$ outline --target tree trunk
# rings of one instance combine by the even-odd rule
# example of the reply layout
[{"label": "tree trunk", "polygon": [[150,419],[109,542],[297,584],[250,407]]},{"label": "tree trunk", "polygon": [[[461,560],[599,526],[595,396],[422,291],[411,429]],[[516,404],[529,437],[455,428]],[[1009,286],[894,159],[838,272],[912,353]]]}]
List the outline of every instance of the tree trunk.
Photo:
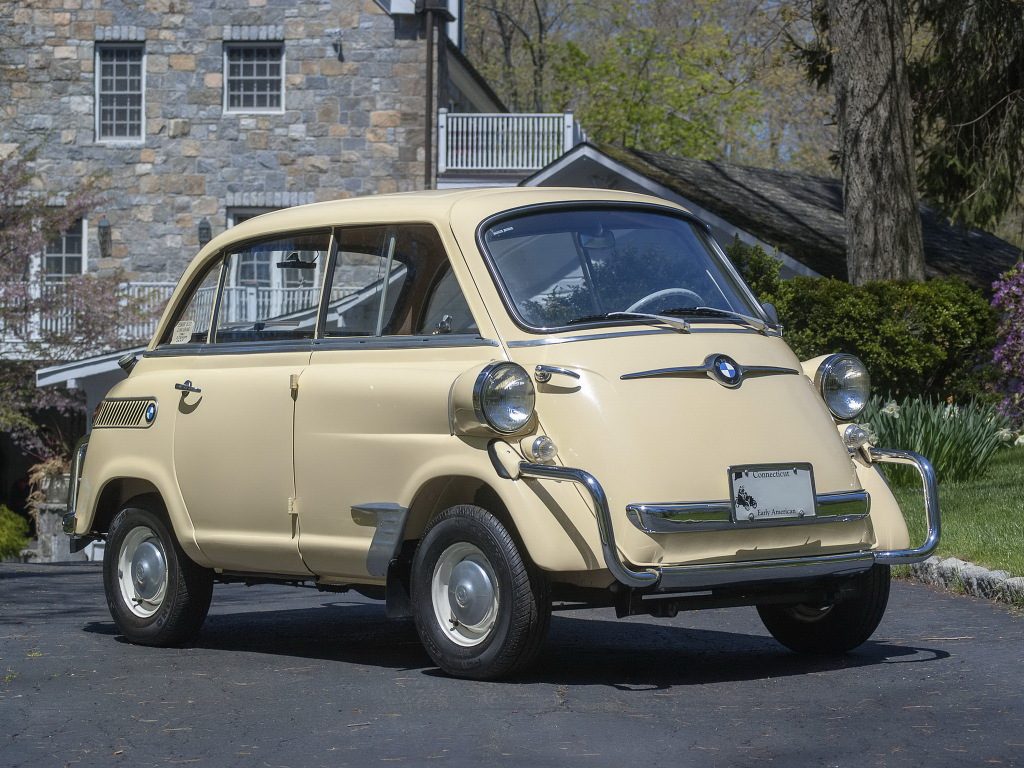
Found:
[{"label": "tree trunk", "polygon": [[916,188],[911,103],[906,67],[904,32],[906,16],[905,0],[827,0],[830,39],[836,92],[845,211],[848,279],[855,284],[882,279],[924,280],[923,246]]}]

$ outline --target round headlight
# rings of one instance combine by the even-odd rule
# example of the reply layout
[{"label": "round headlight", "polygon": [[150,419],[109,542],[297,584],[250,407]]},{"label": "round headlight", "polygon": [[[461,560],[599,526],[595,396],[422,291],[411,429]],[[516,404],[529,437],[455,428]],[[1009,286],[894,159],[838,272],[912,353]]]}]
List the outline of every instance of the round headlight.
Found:
[{"label": "round headlight", "polygon": [[479,375],[474,390],[474,407],[478,418],[496,431],[506,434],[511,434],[519,431],[528,425],[533,415],[535,406],[535,391],[533,383],[527,372],[520,365],[505,362],[488,365]]},{"label": "round headlight", "polygon": [[815,381],[828,408],[838,420],[847,421],[854,419],[865,409],[870,395],[870,379],[867,369],[859,359],[849,354],[834,354],[826,358],[819,367],[815,377]]}]

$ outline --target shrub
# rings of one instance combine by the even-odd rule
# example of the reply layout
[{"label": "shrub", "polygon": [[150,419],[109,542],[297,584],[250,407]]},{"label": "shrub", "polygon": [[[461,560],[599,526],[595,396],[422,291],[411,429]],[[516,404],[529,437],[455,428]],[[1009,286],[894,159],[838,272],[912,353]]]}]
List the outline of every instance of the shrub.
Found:
[{"label": "shrub", "polygon": [[28,537],[29,525],[27,520],[14,512],[4,505],[0,505],[0,559],[17,556],[28,543]]},{"label": "shrub", "polygon": [[1016,424],[1024,426],[1024,262],[1019,262],[993,285],[994,293],[992,304],[1001,314],[997,335],[998,342],[994,352],[994,363],[1001,375],[996,386],[1003,397],[1001,408]]},{"label": "shrub", "polygon": [[[985,473],[989,460],[1010,435],[1009,421],[995,406],[978,402],[955,405],[922,398],[906,398],[898,403],[873,396],[861,420],[870,423],[876,437],[875,444],[886,447],[912,450],[925,456],[933,463],[939,481],[960,481],[977,479]],[[918,483],[916,472],[911,468],[886,465],[887,476],[896,484]]]},{"label": "shrub", "polygon": [[856,286],[837,279],[798,277],[783,281],[779,276],[780,263],[762,250],[735,241],[727,252],[761,300],[774,302],[785,329],[786,340],[802,360],[840,350],[856,354],[870,370],[874,390],[896,396],[927,395],[937,399],[970,399],[983,396],[986,381],[991,377],[990,351],[994,345],[997,317],[982,294],[958,279],[935,279],[922,283],[881,281]]}]

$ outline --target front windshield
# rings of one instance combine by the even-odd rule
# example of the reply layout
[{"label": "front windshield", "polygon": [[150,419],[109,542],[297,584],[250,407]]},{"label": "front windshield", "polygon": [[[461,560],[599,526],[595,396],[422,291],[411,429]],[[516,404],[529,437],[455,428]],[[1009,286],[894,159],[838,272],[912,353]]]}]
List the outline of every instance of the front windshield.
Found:
[{"label": "front windshield", "polygon": [[761,314],[720,260],[702,228],[684,218],[645,209],[604,207],[588,209],[566,209],[532,212],[501,219],[483,231],[483,243],[520,320],[534,329],[548,329],[610,319],[620,322],[629,318],[615,317],[618,312],[685,314],[686,309],[707,308],[757,317]]}]

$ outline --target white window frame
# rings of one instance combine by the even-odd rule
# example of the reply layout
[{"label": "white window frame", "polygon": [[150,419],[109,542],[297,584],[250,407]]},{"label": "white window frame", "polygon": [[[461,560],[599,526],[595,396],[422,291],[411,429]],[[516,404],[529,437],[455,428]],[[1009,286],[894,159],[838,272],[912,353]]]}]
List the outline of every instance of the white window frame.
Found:
[{"label": "white window frame", "polygon": [[[81,217],[82,227],[81,264],[81,272],[76,275],[70,275],[62,272],[60,280],[48,280],[46,269],[47,248],[49,243],[45,244],[42,251],[30,266],[30,275],[33,280],[37,278],[43,282],[63,282],[69,277],[84,275],[88,270],[88,240],[89,234],[88,217]],[[62,231],[59,236],[63,238],[65,232]]]},{"label": "white window frame", "polygon": [[[144,43],[124,42],[96,42],[94,46],[94,135],[96,143],[111,144],[129,144],[133,145],[144,144],[146,139],[146,119],[147,63],[148,53]],[[101,56],[102,50],[135,49],[141,50],[141,94],[140,135],[136,137],[101,137],[101,105],[100,101],[102,73]]]},{"label": "white window frame", "polygon": [[[283,114],[286,110],[286,47],[283,41],[224,41],[222,56],[222,109],[224,114]],[[280,106],[275,108],[239,107],[229,107],[229,100],[229,52],[233,50],[258,48],[267,49],[275,48],[281,51],[280,66]]]}]

